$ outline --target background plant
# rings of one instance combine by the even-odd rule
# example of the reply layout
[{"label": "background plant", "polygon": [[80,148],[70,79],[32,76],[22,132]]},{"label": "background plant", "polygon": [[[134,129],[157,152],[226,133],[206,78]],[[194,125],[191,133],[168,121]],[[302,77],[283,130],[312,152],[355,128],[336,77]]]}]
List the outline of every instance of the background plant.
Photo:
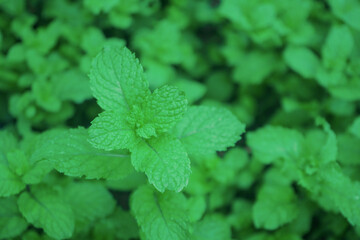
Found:
[{"label": "background plant", "polygon": [[359,158],[360,129],[359,110],[360,88],[359,32],[360,28],[360,3],[356,0],[287,1],[247,0],[199,1],[175,0],[105,0],[0,1],[0,239],[256,239],[359,239]]}]

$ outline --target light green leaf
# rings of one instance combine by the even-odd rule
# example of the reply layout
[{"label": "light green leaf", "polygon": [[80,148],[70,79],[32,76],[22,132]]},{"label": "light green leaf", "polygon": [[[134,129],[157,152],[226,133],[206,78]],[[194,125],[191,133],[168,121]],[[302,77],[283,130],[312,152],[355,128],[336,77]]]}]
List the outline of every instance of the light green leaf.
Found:
[{"label": "light green leaf", "polygon": [[22,182],[21,178],[10,170],[8,165],[1,163],[0,164],[0,197],[5,197],[13,195],[18,193],[24,189],[26,185]]},{"label": "light green leaf", "polygon": [[86,129],[78,128],[79,129],[61,130],[55,130],[46,132],[43,136],[42,144],[37,147],[37,151],[31,156],[35,159],[47,159],[53,163],[56,170],[72,177],[80,177],[85,176],[86,179],[98,179],[102,178],[109,179],[119,179],[132,173],[134,170],[131,164],[128,152],[122,151],[116,151],[108,152],[94,148],[87,140],[88,136]]},{"label": "light green leaf", "polygon": [[249,133],[247,136],[247,142],[253,153],[256,158],[260,161],[264,163],[271,163],[279,159],[284,159],[295,160],[300,157],[303,151],[304,139],[300,133],[295,130],[288,129],[281,127],[271,126],[267,126],[254,132]]},{"label": "light green leaf", "polygon": [[53,163],[47,160],[40,160],[42,161],[38,161],[30,167],[30,169],[23,175],[22,180],[27,184],[36,184],[40,183],[47,174],[53,169]]},{"label": "light green leaf", "polygon": [[328,163],[334,161],[336,161],[337,157],[337,152],[338,152],[336,135],[335,134],[330,127],[329,123],[328,123],[323,119],[319,118],[318,120],[317,118],[317,124],[322,126],[327,136],[326,135],[326,140],[324,144],[322,146],[320,151],[319,160],[322,163]]},{"label": "light green leaf", "polygon": [[209,215],[195,225],[193,235],[192,233],[191,240],[228,240],[232,239],[231,236],[231,230],[230,226],[226,221],[221,215]]},{"label": "light green leaf", "polygon": [[21,176],[28,171],[30,167],[28,159],[24,152],[20,150],[15,150],[7,153],[7,158],[9,165],[9,169],[18,176]]},{"label": "light green leaf", "polygon": [[284,57],[285,61],[291,69],[300,74],[302,77],[307,78],[311,78],[315,76],[316,74],[319,63],[319,61],[316,55],[309,49],[305,47],[302,47],[291,46],[287,47],[284,53]]},{"label": "light green leaf", "polygon": [[184,93],[180,91],[177,87],[169,86],[166,85],[157,89],[152,93],[150,97],[146,99],[145,104],[145,112],[146,122],[154,125],[158,133],[162,133],[167,131],[174,126],[177,121],[183,116],[187,108],[187,101]]},{"label": "light green leaf", "polygon": [[18,209],[15,197],[11,197],[9,198],[0,198],[0,239],[10,239],[19,235],[26,229],[28,225],[24,218],[21,215]]},{"label": "light green leaf", "polygon": [[93,61],[90,73],[90,85],[94,96],[97,100],[99,105],[105,110],[117,110],[124,113],[129,110],[134,105],[142,102],[143,100],[150,92],[148,88],[149,85],[144,75],[142,66],[140,65],[139,60],[135,58],[135,55],[126,48],[118,48],[107,46],[96,57]]},{"label": "light green leaf", "polygon": [[164,192],[166,189],[174,191],[181,191],[188,183],[189,177],[191,172],[190,167],[190,161],[184,148],[179,140],[169,135],[162,135],[157,138],[153,138],[149,140],[143,140],[138,144],[132,153],[131,158],[132,163],[136,170],[144,172],[147,176],[150,183],[154,185],[159,191]]},{"label": "light green leaf", "polygon": [[245,132],[245,125],[238,121],[236,117],[228,110],[224,108],[201,106],[194,107],[190,107],[181,120],[174,127],[173,132],[181,141],[189,154],[197,155],[210,154],[216,151],[221,151],[225,150],[229,147],[234,146],[237,141],[241,139],[240,135]]},{"label": "light green leaf", "polygon": [[[335,164],[329,164],[328,167],[321,169],[320,174],[321,178],[321,182],[318,183],[320,188],[321,192],[318,197],[318,201],[322,199],[331,203],[331,206],[337,208],[331,210],[338,210],[352,225],[356,226],[360,226],[360,217],[359,213],[360,205],[359,197],[360,187],[360,182],[354,182],[347,176],[343,173],[339,165]],[[312,190],[310,186],[310,191]]]},{"label": "light green leaf", "polygon": [[136,190],[131,197],[130,202],[131,210],[133,213],[147,240],[182,240],[189,239],[189,225],[186,210],[186,199],[181,193],[167,192],[161,194],[149,186],[143,186]]},{"label": "light green leaf", "polygon": [[296,218],[298,214],[298,210],[296,200],[295,202],[296,197],[291,187],[282,185],[264,185],[260,190],[258,194],[257,199],[253,207],[253,217],[254,223],[257,228],[263,228],[267,230],[274,230],[278,228],[283,225],[292,221]]},{"label": "light green leaf", "polygon": [[103,218],[112,213],[115,207],[116,203],[109,191],[105,188],[102,184],[94,182],[74,182],[65,188],[64,193],[64,197],[66,201],[71,206],[76,220],[82,223],[90,223],[99,218]]},{"label": "light green leaf", "polygon": [[18,200],[18,204],[20,211],[29,223],[33,224],[35,227],[44,229],[45,233],[52,237],[56,239],[62,239],[71,237],[74,230],[74,218],[73,213],[69,205],[64,202],[58,194],[54,191],[44,186],[40,186],[32,189],[31,188],[31,192],[25,192],[21,194]]},{"label": "light green leaf", "polygon": [[345,22],[348,25],[354,28],[359,31],[360,31],[360,5],[358,1],[356,0],[349,0],[345,1],[341,0],[330,0],[328,1],[335,15]]},{"label": "light green leaf", "polygon": [[76,103],[81,103],[85,100],[91,98],[90,82],[85,74],[79,71],[74,69],[57,74],[53,75],[51,79],[51,83],[53,86],[54,92],[60,99],[64,101],[68,100],[72,101]]},{"label": "light green leaf", "polygon": [[89,141],[94,147],[108,151],[116,149],[122,149],[126,148],[129,149],[136,145],[138,138],[135,133],[135,131],[126,119],[126,114],[123,112],[113,110],[115,111],[106,111],[99,114],[92,122],[92,124],[89,129]]},{"label": "light green leaf", "polygon": [[2,130],[1,132],[0,130],[0,163],[7,163],[6,155],[7,153],[16,149],[18,145],[17,140],[13,134],[6,130]]},{"label": "light green leaf", "polygon": [[342,70],[346,65],[346,61],[352,52],[353,51],[354,41],[352,34],[348,27],[345,25],[340,26],[335,24],[330,30],[325,43],[322,49],[323,65],[328,69],[338,70]]}]

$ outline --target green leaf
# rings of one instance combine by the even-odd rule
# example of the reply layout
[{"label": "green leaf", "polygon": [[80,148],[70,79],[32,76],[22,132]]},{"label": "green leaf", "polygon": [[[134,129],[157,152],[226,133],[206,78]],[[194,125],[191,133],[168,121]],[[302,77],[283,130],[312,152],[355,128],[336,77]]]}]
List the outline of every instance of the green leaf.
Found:
[{"label": "green leaf", "polygon": [[31,188],[31,192],[25,192],[21,194],[18,200],[18,204],[20,211],[29,223],[33,224],[35,227],[44,229],[45,233],[52,237],[56,239],[62,239],[71,237],[74,230],[74,218],[73,213],[69,205],[65,203],[57,193],[49,188],[42,186]]},{"label": "green leaf", "polygon": [[125,211],[120,208],[117,208],[114,213],[114,214],[107,218],[102,220],[95,225],[94,232],[94,240],[113,239],[115,235],[118,239],[122,239],[126,240],[131,239],[139,239],[139,232],[137,223],[134,217],[130,213]]},{"label": "green leaf", "polygon": [[116,149],[130,149],[136,144],[138,140],[134,130],[130,125],[126,119],[126,115],[122,112],[113,110],[115,111],[106,111],[101,113],[93,120],[89,129],[89,141],[94,147],[108,151]]},{"label": "green leaf", "polygon": [[230,226],[226,221],[221,215],[209,215],[206,217],[201,221],[196,224],[194,228],[194,231],[191,237],[191,240],[228,240],[232,239],[231,236],[231,230]]},{"label": "green leaf", "polygon": [[73,211],[76,220],[82,223],[90,223],[99,218],[103,218],[112,213],[115,208],[116,203],[111,194],[102,184],[94,182],[74,182],[65,188],[64,193],[64,197],[66,201],[71,207]]},{"label": "green leaf", "polygon": [[144,172],[147,176],[150,183],[154,185],[159,191],[164,192],[166,189],[174,191],[181,191],[188,183],[189,177],[191,172],[190,167],[190,161],[184,148],[179,140],[169,135],[162,135],[157,138],[153,138],[149,140],[143,140],[138,144],[132,153],[131,158],[132,163],[136,170]]},{"label": "green leaf", "polygon": [[354,28],[359,31],[360,31],[360,5],[358,1],[356,0],[349,0],[345,1],[341,0],[330,0],[328,1],[335,15],[345,22],[348,25]]},{"label": "green leaf", "polygon": [[182,240],[189,239],[189,225],[186,210],[186,199],[181,193],[167,192],[161,194],[149,186],[143,186],[136,190],[132,195],[130,201],[131,210],[133,213],[138,223],[145,235],[146,239],[151,240]]},{"label": "green leaf", "polygon": [[260,161],[264,163],[271,163],[279,159],[284,159],[295,160],[300,157],[303,151],[304,139],[302,135],[297,131],[281,127],[271,126],[267,126],[254,132],[252,132],[247,135],[247,142],[253,153],[256,158]]},{"label": "green leaf", "polygon": [[334,161],[336,161],[337,157],[338,148],[337,147],[337,141],[335,133],[331,130],[330,125],[323,119],[319,118],[318,120],[317,118],[317,124],[322,126],[326,134],[327,134],[325,143],[322,145],[319,156],[319,161],[324,164],[324,163],[328,163]]},{"label": "green leaf", "polygon": [[7,163],[6,155],[7,153],[16,149],[18,145],[17,140],[13,134],[6,130],[2,130],[1,132],[0,130],[0,140],[1,144],[0,145],[0,163]]},{"label": "green leaf", "polygon": [[254,223],[257,228],[263,228],[267,230],[274,230],[278,228],[283,225],[292,221],[296,218],[298,214],[298,210],[296,200],[295,202],[296,197],[291,187],[287,186],[279,185],[264,185],[260,190],[258,194],[257,199],[253,207],[253,215]]},{"label": "green leaf", "polygon": [[346,65],[346,61],[352,52],[354,45],[354,40],[351,32],[346,25],[339,26],[341,25],[334,25],[331,29],[326,39],[326,41],[322,49],[323,65],[328,69],[338,70],[342,70]]},{"label": "green leaf", "polygon": [[166,132],[175,125],[175,124],[184,114],[187,108],[187,100],[184,93],[182,92],[176,87],[166,85],[157,89],[146,99],[145,104],[145,112],[146,122],[153,124],[156,129],[158,133]]},{"label": "green leaf", "polygon": [[360,139],[360,117],[357,117],[354,121],[349,128],[349,132],[355,136]]},{"label": "green leaf", "polygon": [[102,11],[107,13],[108,12],[119,3],[120,0],[104,0],[100,1],[94,0],[84,0],[84,6],[89,9],[92,13],[97,14],[98,14]]},{"label": "green leaf", "polygon": [[61,130],[54,130],[46,132],[43,137],[42,143],[37,147],[37,151],[31,156],[36,159],[48,159],[53,163],[56,170],[72,177],[80,177],[85,176],[86,179],[98,179],[102,178],[109,179],[119,179],[131,174],[134,170],[131,164],[128,152],[122,151],[116,151],[108,152],[94,148],[87,140],[88,136],[86,129],[78,128],[79,129]]},{"label": "green leaf", "polygon": [[150,94],[148,87],[149,85],[143,73],[143,69],[135,55],[126,48],[118,48],[107,46],[94,58],[90,72],[90,84],[93,94],[101,108],[105,110],[117,110],[123,113],[127,112],[133,105],[141,103],[145,97]]},{"label": "green leaf", "polygon": [[[330,201],[332,207],[336,208],[331,210],[338,210],[352,225],[356,226],[360,226],[360,215],[358,214],[360,206],[359,198],[360,186],[360,182],[354,182],[347,176],[343,173],[341,169],[338,165],[334,163],[325,168],[320,171],[321,182],[317,183],[321,188],[321,192],[318,197],[319,201],[322,197],[326,201]],[[309,189],[310,191],[313,189]]]},{"label": "green leaf", "polygon": [[8,165],[1,163],[0,164],[0,197],[7,197],[16,194],[20,192],[25,188],[25,184],[22,182],[21,178],[10,170]]},{"label": "green leaf", "polygon": [[9,165],[9,169],[18,176],[22,176],[28,171],[30,167],[29,164],[28,159],[24,152],[20,150],[15,150],[11,152],[8,152],[7,157],[7,158]]},{"label": "green leaf", "polygon": [[57,74],[52,76],[51,80],[51,84],[53,85],[54,92],[60,99],[64,101],[68,100],[72,101],[76,103],[81,103],[85,100],[91,98],[91,93],[89,80],[85,74],[81,72],[74,69]]},{"label": "green leaf", "polygon": [[338,144],[338,160],[341,164],[348,165],[359,165],[360,163],[360,147],[359,149],[360,143],[360,138],[358,138],[352,135],[348,134],[340,134],[337,136]]},{"label": "green leaf", "polygon": [[10,239],[19,235],[26,229],[28,225],[24,218],[21,215],[18,209],[15,197],[11,197],[9,198],[0,198],[0,239]]},{"label": "green leaf", "polygon": [[225,150],[229,147],[234,146],[237,141],[241,139],[240,135],[245,132],[245,125],[238,121],[236,117],[228,110],[224,108],[220,108],[203,106],[198,106],[194,107],[190,107],[181,120],[174,127],[173,132],[181,141],[189,154],[198,155],[204,155],[213,153],[216,151],[221,151]]},{"label": "green leaf", "polygon": [[290,68],[301,75],[302,77],[307,78],[311,78],[315,76],[316,74],[319,63],[319,61],[316,55],[309,49],[305,47],[302,47],[290,46],[288,47],[287,47],[284,53],[284,57],[285,61],[289,66]]}]

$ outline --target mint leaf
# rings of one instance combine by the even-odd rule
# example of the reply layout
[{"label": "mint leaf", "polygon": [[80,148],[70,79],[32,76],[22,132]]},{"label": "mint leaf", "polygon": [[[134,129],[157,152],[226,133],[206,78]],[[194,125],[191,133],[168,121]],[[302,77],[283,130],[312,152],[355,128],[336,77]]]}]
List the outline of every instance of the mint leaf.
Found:
[{"label": "mint leaf", "polygon": [[47,132],[43,137],[42,143],[38,146],[37,151],[33,155],[34,158],[43,159],[47,159],[53,163],[56,170],[69,176],[78,177],[84,176],[87,179],[98,179],[102,178],[109,179],[119,179],[133,172],[133,168],[131,164],[128,152],[124,151],[116,151],[108,152],[94,148],[87,140],[88,136],[86,129],[78,128],[79,129],[61,130],[55,130]]},{"label": "mint leaf", "polygon": [[240,135],[245,132],[245,125],[238,121],[236,117],[228,110],[224,108],[201,106],[195,106],[189,108],[182,119],[177,123],[173,129],[173,133],[177,136],[184,145],[189,154],[198,155],[204,155],[213,153],[217,151],[221,151],[225,150],[229,147],[234,146],[237,141],[241,139]]},{"label": "mint leaf", "polygon": [[44,186],[40,186],[38,187],[33,187],[30,192],[25,192],[21,194],[18,200],[18,204],[20,211],[27,221],[35,226],[35,227],[44,229],[45,233],[51,237],[57,239],[62,239],[71,237],[74,230],[74,218],[73,213],[69,205],[65,203],[57,193],[53,190]]},{"label": "mint leaf", "polygon": [[354,45],[354,40],[351,32],[346,25],[334,25],[331,29],[327,37],[322,49],[322,56],[323,64],[326,69],[339,70],[343,70],[346,65],[346,61],[352,52]]},{"label": "mint leaf", "polygon": [[255,157],[260,161],[267,164],[275,161],[279,159],[291,159],[295,160],[301,155],[303,151],[304,139],[302,135],[297,131],[281,127],[271,126],[267,126],[254,132],[249,133],[247,136],[247,140],[248,144],[252,151]]},{"label": "mint leaf", "polygon": [[191,170],[190,169],[190,161],[184,148],[179,140],[169,135],[163,135],[159,137],[141,141],[136,147],[132,153],[131,158],[132,163],[136,170],[144,172],[148,176],[149,182],[155,186],[160,191],[164,193],[165,189],[176,191],[180,191],[187,185]]},{"label": "mint leaf", "polygon": [[253,215],[254,223],[257,228],[263,228],[269,230],[274,230],[278,228],[283,225],[292,221],[297,217],[298,211],[295,193],[293,191],[291,187],[280,185],[265,185],[259,190],[258,194],[257,199],[253,207]]},{"label": "mint leaf", "polygon": [[0,164],[0,197],[7,197],[18,193],[22,191],[25,187],[25,185],[21,179],[21,177],[17,175],[9,169],[9,166],[5,164],[1,163]]},{"label": "mint leaf", "polygon": [[[333,210],[338,210],[351,224],[356,226],[360,226],[360,217],[358,213],[358,210],[360,206],[359,200],[360,184],[359,182],[353,182],[349,177],[344,174],[338,164],[330,164],[328,167],[324,168],[320,171],[321,182],[318,182],[319,186],[321,186],[321,191],[318,197],[318,200],[323,200],[328,201],[336,208]],[[311,187],[309,190],[312,191]]]},{"label": "mint leaf", "polygon": [[145,110],[146,122],[153,124],[157,132],[160,133],[166,132],[175,125],[175,124],[184,114],[187,108],[187,100],[184,93],[180,91],[177,87],[169,86],[166,85],[157,89],[146,99],[145,104]]},{"label": "mint leaf", "polygon": [[92,124],[89,129],[89,140],[92,145],[97,148],[103,149],[108,151],[116,149],[132,148],[136,144],[138,140],[134,130],[126,120],[126,115],[119,111],[106,111],[99,114],[92,122]]},{"label": "mint leaf", "polygon": [[82,223],[90,223],[97,219],[106,217],[108,215],[114,210],[116,203],[111,194],[101,183],[91,182],[74,182],[66,187],[64,190],[64,198],[66,202],[70,205],[73,211],[76,221]]},{"label": "mint leaf", "polygon": [[131,209],[147,240],[178,240],[189,239],[189,225],[186,212],[186,199],[181,193],[167,192],[162,194],[156,191],[150,186],[144,186],[137,189],[132,195],[130,201]]},{"label": "mint leaf", "polygon": [[319,65],[319,60],[315,54],[309,49],[305,47],[290,46],[288,47],[287,47],[284,53],[284,58],[289,67],[302,76],[302,77],[307,78],[311,78],[315,76]]},{"label": "mint leaf", "polygon": [[337,146],[337,141],[335,133],[331,130],[330,125],[323,119],[318,118],[317,121],[318,125],[322,125],[325,132],[327,136],[325,142],[321,148],[319,156],[319,162],[324,163],[322,164],[326,163],[336,161],[338,149]]},{"label": "mint leaf", "polygon": [[11,151],[15,150],[16,149],[18,145],[17,140],[13,134],[6,130],[2,130],[1,132],[0,130],[0,164],[3,163],[7,164],[6,154]]},{"label": "mint leaf", "polygon": [[224,240],[228,240],[232,239],[231,236],[231,230],[230,226],[226,221],[221,215],[209,215],[195,225],[193,235],[192,233],[191,240],[216,240],[220,239]]},{"label": "mint leaf", "polygon": [[19,235],[24,231],[25,231],[28,226],[27,222],[25,220],[21,215],[18,209],[17,204],[15,197],[11,197],[9,198],[0,198],[0,239],[10,239],[15,237]]},{"label": "mint leaf", "polygon": [[93,61],[89,76],[90,76],[90,83],[93,94],[97,100],[100,107],[106,110],[117,110],[123,113],[129,111],[132,106],[143,101],[143,98],[149,94],[148,83],[144,76],[143,69],[135,55],[126,48],[118,48],[107,46],[96,57]]}]

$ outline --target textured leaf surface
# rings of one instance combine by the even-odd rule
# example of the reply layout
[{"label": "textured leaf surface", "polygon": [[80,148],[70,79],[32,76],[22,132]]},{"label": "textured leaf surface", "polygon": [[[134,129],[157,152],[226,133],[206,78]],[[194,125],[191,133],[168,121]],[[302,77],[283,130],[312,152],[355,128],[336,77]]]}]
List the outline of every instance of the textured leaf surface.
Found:
[{"label": "textured leaf surface", "polygon": [[82,128],[77,129],[65,130],[56,130],[48,132],[43,137],[43,147],[38,147],[38,152],[34,153],[34,157],[39,158],[46,158],[53,162],[55,169],[69,176],[78,177],[84,176],[88,179],[98,179],[102,178],[109,179],[118,179],[124,177],[133,172],[133,168],[130,161],[130,157],[128,153],[123,151],[116,151],[108,152],[94,148],[87,140],[88,138],[88,134],[86,130]]},{"label": "textured leaf surface", "polygon": [[56,239],[62,239],[71,237],[74,230],[74,218],[73,213],[69,205],[65,203],[57,193],[50,189],[44,187],[32,188],[31,193],[25,192],[21,194],[18,200],[18,204],[20,211],[29,223],[33,224],[35,227],[44,229],[45,233],[52,237]]},{"label": "textured leaf surface", "polygon": [[[360,226],[360,217],[359,213],[360,205],[359,197],[360,187],[360,183],[352,181],[349,177],[344,174],[338,164],[329,164],[328,168],[324,168],[320,171],[321,181],[321,191],[320,195],[325,201],[329,201],[337,210],[341,212],[344,217],[353,225]],[[311,186],[309,190],[313,190]]]},{"label": "textured leaf surface", "polygon": [[137,103],[142,102],[143,98],[149,94],[148,83],[144,76],[143,69],[138,60],[127,48],[118,48],[107,46],[102,52],[97,55],[97,57],[93,60],[90,72],[90,83],[93,94],[98,101],[98,104],[105,110],[119,110],[124,112],[130,109],[130,107]]},{"label": "textured leaf surface", "polygon": [[9,239],[15,237],[19,235],[26,229],[28,225],[27,223],[20,213],[18,209],[17,204],[15,197],[9,197],[11,198],[6,198],[0,199],[0,239]]},{"label": "textured leaf surface", "polygon": [[175,125],[173,132],[181,141],[184,145],[188,153],[196,155],[201,154],[209,154],[217,151],[221,151],[225,150],[229,147],[234,146],[237,141],[241,139],[240,135],[245,131],[245,125],[239,122],[235,116],[227,109],[221,108],[202,106],[195,107],[190,107],[181,120]]},{"label": "textured leaf surface", "polygon": [[147,121],[152,123],[155,127],[158,132],[165,132],[174,126],[177,121],[183,116],[187,108],[187,101],[184,93],[180,91],[177,87],[170,86],[166,86],[156,89],[146,101],[145,114]]},{"label": "textured leaf surface", "polygon": [[116,149],[120,149],[129,148],[136,144],[137,140],[134,129],[131,128],[126,120],[126,116],[123,112],[119,111],[106,111],[99,114],[99,116],[94,119],[90,128],[89,129],[89,140],[92,145],[97,148],[103,149],[108,151]]},{"label": "textured leaf surface", "polygon": [[136,190],[131,197],[131,209],[138,223],[148,240],[184,240],[189,239],[189,228],[186,210],[186,199],[181,193],[167,192],[161,194],[149,186],[144,186]]},{"label": "textured leaf surface", "polygon": [[102,184],[93,182],[75,182],[66,187],[64,191],[64,197],[66,201],[71,206],[76,220],[87,223],[91,222],[99,218],[105,217],[111,213],[114,210],[116,203],[109,191],[105,188]]},{"label": "textured leaf surface", "polygon": [[190,161],[184,148],[179,140],[169,135],[162,135],[162,136],[145,141],[145,140],[139,143],[132,154],[131,159],[132,163],[137,170],[145,172],[148,178],[150,183],[154,185],[158,190],[162,192],[166,189],[174,191],[180,191],[187,185],[191,170],[190,169]]},{"label": "textured leaf surface", "polygon": [[302,154],[304,141],[303,136],[297,131],[280,127],[271,126],[267,126],[258,130],[247,135],[247,141],[255,157],[260,161],[264,163],[270,163],[278,159],[284,158],[285,159],[294,159]]}]

